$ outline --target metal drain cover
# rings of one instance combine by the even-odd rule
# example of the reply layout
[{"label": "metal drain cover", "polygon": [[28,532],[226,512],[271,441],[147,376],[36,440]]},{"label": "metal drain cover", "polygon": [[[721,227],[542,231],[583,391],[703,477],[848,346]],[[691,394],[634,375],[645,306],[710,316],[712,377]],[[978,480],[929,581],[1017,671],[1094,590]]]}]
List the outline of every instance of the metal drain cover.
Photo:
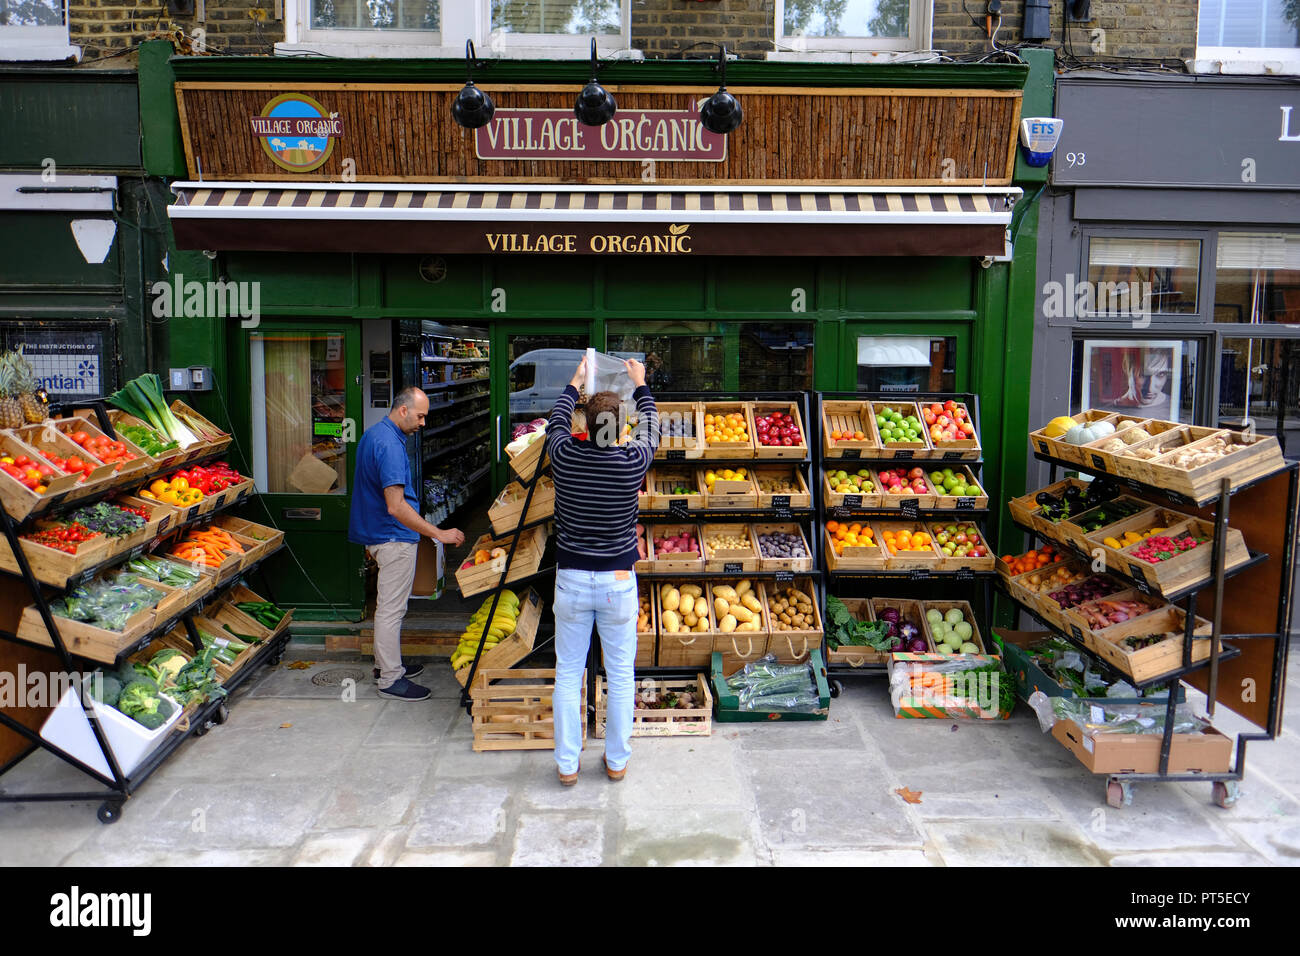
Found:
[{"label": "metal drain cover", "polygon": [[356,683],[361,683],[367,676],[366,672],[360,668],[344,667],[319,671],[311,677],[312,683],[319,686],[342,686],[344,681],[350,679]]}]

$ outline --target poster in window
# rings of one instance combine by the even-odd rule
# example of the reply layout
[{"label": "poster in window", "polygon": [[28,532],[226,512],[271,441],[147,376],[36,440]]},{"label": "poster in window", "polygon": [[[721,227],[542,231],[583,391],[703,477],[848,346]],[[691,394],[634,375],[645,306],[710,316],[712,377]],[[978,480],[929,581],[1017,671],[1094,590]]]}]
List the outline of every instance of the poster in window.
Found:
[{"label": "poster in window", "polygon": [[1132,418],[1148,418],[1179,421],[1181,405],[1182,341],[1097,341],[1084,341],[1081,407],[1114,412]]}]

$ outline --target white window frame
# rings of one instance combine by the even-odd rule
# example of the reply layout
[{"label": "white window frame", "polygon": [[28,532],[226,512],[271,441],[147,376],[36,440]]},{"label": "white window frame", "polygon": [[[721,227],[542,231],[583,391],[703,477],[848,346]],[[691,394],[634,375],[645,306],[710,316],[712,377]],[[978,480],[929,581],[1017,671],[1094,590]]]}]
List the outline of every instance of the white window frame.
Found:
[{"label": "white window frame", "polygon": [[1197,73],[1238,74],[1300,74],[1300,46],[1289,48],[1245,47],[1233,47],[1200,45],[1199,18],[1198,19],[1196,57],[1187,63],[1190,72]]},{"label": "white window frame", "polygon": [[81,61],[82,47],[70,44],[68,9],[67,0],[63,0],[63,25],[27,26],[0,26],[0,61],[61,61],[71,58]]},{"label": "white window frame", "polygon": [[902,38],[841,37],[811,37],[796,35],[787,36],[784,32],[784,0],[775,0],[774,25],[774,39],[778,53],[837,53],[902,54],[930,50],[933,21],[933,0],[910,0],[909,36]]},{"label": "white window frame", "polygon": [[[285,41],[275,45],[276,52],[285,54],[314,52],[353,58],[375,57],[420,58],[464,57],[466,40],[473,40],[478,58],[543,59],[585,58],[590,52],[590,35],[520,34],[490,30],[491,0],[441,0],[441,31],[409,31],[314,29],[310,27],[310,0],[284,0]],[[602,58],[630,48],[630,0],[620,0],[622,14],[620,35],[597,36]]]}]

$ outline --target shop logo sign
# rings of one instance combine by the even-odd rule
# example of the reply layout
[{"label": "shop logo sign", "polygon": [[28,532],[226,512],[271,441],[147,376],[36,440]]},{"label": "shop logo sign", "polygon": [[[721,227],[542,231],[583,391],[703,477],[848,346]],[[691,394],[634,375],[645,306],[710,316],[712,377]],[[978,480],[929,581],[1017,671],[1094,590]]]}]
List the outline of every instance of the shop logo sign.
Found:
[{"label": "shop logo sign", "polygon": [[529,159],[534,160],[554,159],[580,161],[676,161],[721,162],[726,158],[727,136],[707,131],[700,122],[698,112],[693,102],[691,108],[684,110],[651,110],[621,109],[611,121],[599,127],[585,126],[576,119],[571,109],[497,109],[491,122],[475,131],[476,156],[483,160]]},{"label": "shop logo sign", "polygon": [[625,233],[484,233],[488,252],[523,253],[637,254],[657,255],[689,254],[693,252],[689,231],[691,224],[669,224],[663,233],[639,232]]},{"label": "shop logo sign", "polygon": [[1300,142],[1300,130],[1293,134],[1291,131],[1291,116],[1293,107],[1289,105],[1279,107],[1282,113],[1281,132],[1278,142]]},{"label": "shop logo sign", "polygon": [[252,135],[258,137],[265,152],[276,165],[291,172],[307,172],[317,169],[327,161],[334,147],[334,140],[344,135],[343,121],[334,113],[330,113],[312,97],[297,92],[278,95],[268,102],[259,116],[250,118]]}]

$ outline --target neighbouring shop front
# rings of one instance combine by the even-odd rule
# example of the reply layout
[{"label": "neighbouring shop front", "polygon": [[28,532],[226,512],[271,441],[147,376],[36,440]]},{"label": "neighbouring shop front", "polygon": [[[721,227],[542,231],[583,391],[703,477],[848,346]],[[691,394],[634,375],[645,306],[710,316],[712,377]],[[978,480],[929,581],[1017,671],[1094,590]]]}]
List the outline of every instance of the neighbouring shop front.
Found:
[{"label": "neighbouring shop front", "polygon": [[[173,365],[213,365],[219,388],[195,399],[213,416],[227,416],[271,516],[287,533],[293,556],[281,558],[282,600],[326,616],[353,616],[364,602],[361,549],[343,551],[352,451],[342,425],[377,420],[389,395],[418,375],[435,401],[416,459],[424,471],[428,511],[441,516],[459,484],[498,489],[508,480],[504,451],[512,426],[546,414],[583,347],[645,355],[656,392],[965,391],[980,395],[990,495],[1024,471],[1019,440],[1002,449],[1001,435],[1025,433],[1023,368],[1028,358],[1027,286],[1012,273],[1035,255],[1033,212],[1022,207],[1014,140],[1029,70],[1024,66],[869,68],[733,64],[727,83],[745,107],[744,123],[727,137],[699,126],[697,105],[716,90],[717,74],[706,62],[602,65],[599,79],[618,97],[617,121],[588,131],[582,158],[574,159],[573,97],[587,77],[586,64],[494,62],[474,77],[496,99],[497,119],[476,133],[455,125],[449,108],[465,79],[461,62],[373,64],[231,60],[181,57],[141,82],[174,82],[179,115],[159,118],[152,136],[174,139],[171,219],[178,259],[210,277],[260,288],[260,322],[194,320],[195,336],[173,336]],[[308,454],[330,462],[320,487],[305,487],[294,469]],[[286,143],[284,117],[306,117],[317,136]],[[1015,264],[1002,259],[1012,227],[1018,230]],[[1042,113],[1050,83],[1033,91]]]}]

